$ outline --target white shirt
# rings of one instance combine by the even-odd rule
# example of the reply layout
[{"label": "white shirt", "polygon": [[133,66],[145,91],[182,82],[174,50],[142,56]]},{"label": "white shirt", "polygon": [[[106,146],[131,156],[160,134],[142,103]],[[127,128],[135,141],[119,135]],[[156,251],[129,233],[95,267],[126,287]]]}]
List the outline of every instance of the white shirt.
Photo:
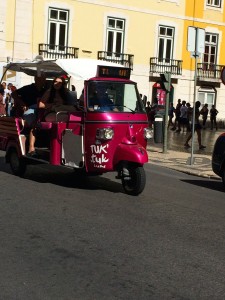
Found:
[{"label": "white shirt", "polygon": [[183,118],[187,118],[188,109],[187,106],[183,106],[183,104],[180,109],[180,117]]}]

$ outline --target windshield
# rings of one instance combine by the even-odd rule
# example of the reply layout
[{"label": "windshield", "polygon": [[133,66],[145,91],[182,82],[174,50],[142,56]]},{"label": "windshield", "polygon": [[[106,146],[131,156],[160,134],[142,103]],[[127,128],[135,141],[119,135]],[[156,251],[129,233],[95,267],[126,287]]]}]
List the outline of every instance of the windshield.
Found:
[{"label": "windshield", "polygon": [[125,112],[145,112],[144,106],[142,101],[140,97],[135,84],[133,83],[97,81],[90,81],[88,84],[87,97],[88,101],[87,102],[87,106],[89,111],[104,111]]}]

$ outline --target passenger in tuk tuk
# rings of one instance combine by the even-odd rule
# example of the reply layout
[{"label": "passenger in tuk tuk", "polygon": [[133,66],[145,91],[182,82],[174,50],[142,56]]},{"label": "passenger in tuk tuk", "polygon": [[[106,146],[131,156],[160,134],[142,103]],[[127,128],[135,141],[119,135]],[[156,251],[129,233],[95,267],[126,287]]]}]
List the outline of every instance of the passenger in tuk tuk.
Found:
[{"label": "passenger in tuk tuk", "polygon": [[[66,87],[65,82],[65,78],[63,77],[56,77],[53,81],[51,88],[46,91],[41,99],[40,98],[39,104],[39,108],[44,109],[45,109],[44,116],[44,120],[48,122],[63,121],[65,122],[68,121],[68,112],[72,112],[77,110],[77,99],[74,95],[74,99],[71,98],[71,93]],[[62,112],[62,115],[57,113]]]},{"label": "passenger in tuk tuk", "polygon": [[[65,77],[56,77],[53,81],[52,85],[43,95],[39,100],[38,105],[38,109],[44,109],[43,117],[39,110],[39,117],[41,121],[52,122],[59,121],[64,122],[68,121],[68,112],[76,111],[76,102],[77,100],[74,96],[71,102],[71,95],[70,91],[66,88],[65,83]],[[30,137],[29,146],[29,150],[28,155],[34,157],[32,158],[37,158],[38,156],[35,150],[36,132],[37,131],[33,131],[33,135]],[[62,114],[57,115],[60,111]]]},{"label": "passenger in tuk tuk", "polygon": [[37,107],[38,99],[42,97],[47,88],[46,82],[46,78],[43,74],[42,76],[35,76],[33,84],[27,85],[15,90],[11,95],[14,100],[14,115],[17,117],[21,117],[24,121],[24,125],[30,129],[29,138],[29,146],[28,155],[32,156],[35,150],[33,145],[34,135],[34,128],[37,118]]},{"label": "passenger in tuk tuk", "polygon": [[12,94],[11,94],[14,100],[15,114],[16,118],[17,117],[23,116],[22,117],[29,126],[31,126],[36,119],[36,112],[38,99],[41,98],[47,89],[46,81],[46,77],[43,75],[41,76],[35,76],[34,79],[34,83],[27,85],[15,90]]}]

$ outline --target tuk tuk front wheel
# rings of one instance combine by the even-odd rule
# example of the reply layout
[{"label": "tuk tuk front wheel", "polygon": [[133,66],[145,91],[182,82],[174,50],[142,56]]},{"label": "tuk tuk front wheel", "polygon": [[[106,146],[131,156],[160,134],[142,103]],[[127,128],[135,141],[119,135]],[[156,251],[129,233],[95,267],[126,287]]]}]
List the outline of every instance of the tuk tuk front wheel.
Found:
[{"label": "tuk tuk front wheel", "polygon": [[129,164],[125,167],[123,167],[122,172],[122,184],[124,189],[127,194],[136,196],[137,195],[141,193],[144,189],[146,182],[146,177],[144,169],[142,166],[138,166],[133,164]]},{"label": "tuk tuk front wheel", "polygon": [[25,160],[19,157],[17,152],[16,149],[11,149],[8,154],[8,158],[11,169],[13,174],[17,176],[23,176],[26,170],[26,165]]}]

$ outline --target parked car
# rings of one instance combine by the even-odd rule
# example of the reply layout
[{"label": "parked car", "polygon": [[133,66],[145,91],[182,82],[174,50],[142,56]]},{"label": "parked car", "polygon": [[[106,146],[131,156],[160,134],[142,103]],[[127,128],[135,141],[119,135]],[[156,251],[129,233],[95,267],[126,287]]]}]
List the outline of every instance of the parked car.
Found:
[{"label": "parked car", "polygon": [[212,155],[212,169],[214,173],[222,178],[223,184],[225,188],[225,133],[222,133],[217,139],[215,143]]}]

